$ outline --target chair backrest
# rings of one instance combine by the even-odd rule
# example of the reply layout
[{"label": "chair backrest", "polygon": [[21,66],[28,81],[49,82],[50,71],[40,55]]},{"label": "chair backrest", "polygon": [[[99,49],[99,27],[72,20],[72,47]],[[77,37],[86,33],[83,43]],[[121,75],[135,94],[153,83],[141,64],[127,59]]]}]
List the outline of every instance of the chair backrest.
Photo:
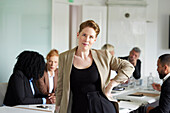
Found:
[{"label": "chair backrest", "polygon": [[0,83],[0,106],[4,105],[3,104],[3,101],[5,96],[8,84],[9,83]]}]

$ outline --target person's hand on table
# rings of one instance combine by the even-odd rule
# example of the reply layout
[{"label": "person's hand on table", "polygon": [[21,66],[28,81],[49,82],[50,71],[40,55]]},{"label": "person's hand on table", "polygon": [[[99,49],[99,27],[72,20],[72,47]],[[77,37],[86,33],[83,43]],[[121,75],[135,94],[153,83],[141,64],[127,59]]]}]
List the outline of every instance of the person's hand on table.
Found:
[{"label": "person's hand on table", "polygon": [[46,99],[46,104],[51,104],[51,102],[48,96]]},{"label": "person's hand on table", "polygon": [[156,91],[161,91],[161,85],[156,83],[153,83],[152,85],[153,89],[158,90]]},{"label": "person's hand on table", "polygon": [[55,93],[48,94],[48,97],[46,99],[46,104],[54,104],[56,102],[56,98]]},{"label": "person's hand on table", "polygon": [[48,96],[55,96],[55,93],[49,93]]}]

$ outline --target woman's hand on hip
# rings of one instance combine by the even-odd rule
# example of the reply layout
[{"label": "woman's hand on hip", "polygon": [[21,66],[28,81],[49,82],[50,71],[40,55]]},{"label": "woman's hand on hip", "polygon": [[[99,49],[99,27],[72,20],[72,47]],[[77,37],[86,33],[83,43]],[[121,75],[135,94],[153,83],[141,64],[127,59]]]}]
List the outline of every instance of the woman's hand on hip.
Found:
[{"label": "woman's hand on hip", "polygon": [[111,96],[111,92],[113,88],[119,84],[119,83],[114,80],[111,80],[107,86],[105,88],[104,92],[107,97],[110,97]]},{"label": "woman's hand on hip", "polygon": [[56,106],[55,111],[55,113],[58,113],[60,108],[60,106]]}]

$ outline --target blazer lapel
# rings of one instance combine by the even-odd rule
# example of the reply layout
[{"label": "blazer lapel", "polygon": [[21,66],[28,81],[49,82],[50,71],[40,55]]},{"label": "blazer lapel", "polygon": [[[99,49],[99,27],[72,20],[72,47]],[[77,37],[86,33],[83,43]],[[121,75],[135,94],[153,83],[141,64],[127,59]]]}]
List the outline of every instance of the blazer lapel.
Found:
[{"label": "blazer lapel", "polygon": [[69,70],[64,70],[66,74],[65,75],[69,77],[65,77],[65,79],[67,82],[66,81],[66,86],[68,89],[69,92],[70,90],[70,76],[72,68],[73,61],[75,53],[77,47],[75,48],[70,51],[69,52],[66,57],[65,67],[66,66],[68,67],[64,69],[68,69]]}]

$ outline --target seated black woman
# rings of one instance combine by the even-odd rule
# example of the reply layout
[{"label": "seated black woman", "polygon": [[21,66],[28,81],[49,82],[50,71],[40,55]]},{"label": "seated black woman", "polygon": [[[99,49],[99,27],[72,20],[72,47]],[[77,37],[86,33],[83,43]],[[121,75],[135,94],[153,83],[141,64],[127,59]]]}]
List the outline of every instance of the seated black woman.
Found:
[{"label": "seated black woman", "polygon": [[46,104],[55,103],[55,96],[51,95],[45,95],[41,94],[36,86],[36,80],[43,76],[44,71],[45,67],[45,63],[44,59],[42,55],[36,52],[32,51],[23,51],[22,53],[18,55],[17,60],[17,61],[14,67],[13,72],[9,80],[6,94],[4,100],[3,104],[7,106],[23,105],[36,104]]}]

